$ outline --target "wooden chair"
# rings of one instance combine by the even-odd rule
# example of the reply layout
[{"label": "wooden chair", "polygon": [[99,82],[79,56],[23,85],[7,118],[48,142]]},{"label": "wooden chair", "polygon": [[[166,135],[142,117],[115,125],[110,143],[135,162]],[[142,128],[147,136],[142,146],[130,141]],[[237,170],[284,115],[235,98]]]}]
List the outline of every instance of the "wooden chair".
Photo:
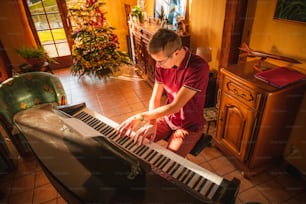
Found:
[{"label": "wooden chair", "polygon": [[217,102],[215,106],[213,107],[205,107],[204,110],[204,117],[207,123],[206,135],[207,133],[208,135],[209,129],[211,124],[214,123],[216,127],[216,125],[218,116],[218,111],[220,103],[220,96],[221,90],[219,89],[217,93]]}]

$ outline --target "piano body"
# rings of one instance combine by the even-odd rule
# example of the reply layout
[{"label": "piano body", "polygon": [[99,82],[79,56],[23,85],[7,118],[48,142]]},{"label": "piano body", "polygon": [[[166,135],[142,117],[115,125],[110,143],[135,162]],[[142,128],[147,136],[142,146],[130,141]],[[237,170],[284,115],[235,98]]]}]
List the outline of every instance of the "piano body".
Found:
[{"label": "piano body", "polygon": [[85,107],[75,113],[67,111],[70,115],[49,104],[39,107],[26,110],[17,114],[14,119],[18,128],[25,136],[36,158],[37,158],[49,179],[57,190],[68,203],[227,203],[235,203],[240,181],[234,178],[231,182],[162,147],[155,143],[142,145],[136,145],[130,137],[117,138],[116,128],[117,124],[105,117],[92,111]]}]

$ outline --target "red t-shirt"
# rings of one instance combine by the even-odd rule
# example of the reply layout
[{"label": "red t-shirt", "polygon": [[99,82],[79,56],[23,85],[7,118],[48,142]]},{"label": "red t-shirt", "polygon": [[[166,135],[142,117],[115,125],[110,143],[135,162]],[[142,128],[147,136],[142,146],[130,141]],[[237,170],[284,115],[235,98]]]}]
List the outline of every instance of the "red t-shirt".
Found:
[{"label": "red t-shirt", "polygon": [[186,129],[187,130],[197,131],[203,128],[204,125],[203,110],[208,82],[209,72],[209,67],[207,62],[206,62],[200,57],[191,53],[188,48],[185,48],[186,54],[184,59],[181,64],[178,68],[166,69],[157,67],[155,71],[155,82],[163,84],[165,90],[168,98],[167,104],[171,103],[174,99],[181,87],[185,87],[197,91],[197,92],[185,105],[179,112],[167,116],[170,121],[177,127]]}]

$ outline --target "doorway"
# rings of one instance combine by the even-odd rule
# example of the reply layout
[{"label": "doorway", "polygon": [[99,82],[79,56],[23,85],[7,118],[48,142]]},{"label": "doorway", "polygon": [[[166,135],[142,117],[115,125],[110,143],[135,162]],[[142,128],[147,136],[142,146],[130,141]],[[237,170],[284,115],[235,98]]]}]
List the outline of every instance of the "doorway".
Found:
[{"label": "doorway", "polygon": [[23,2],[27,15],[30,26],[34,37],[37,44],[43,47],[47,52],[51,58],[54,58],[60,63],[52,65],[52,68],[57,68],[72,66],[71,49],[73,43],[70,37],[72,30],[72,26],[70,21],[68,17],[68,12],[67,7],[77,0],[68,0],[64,1],[58,0],[23,0]]}]

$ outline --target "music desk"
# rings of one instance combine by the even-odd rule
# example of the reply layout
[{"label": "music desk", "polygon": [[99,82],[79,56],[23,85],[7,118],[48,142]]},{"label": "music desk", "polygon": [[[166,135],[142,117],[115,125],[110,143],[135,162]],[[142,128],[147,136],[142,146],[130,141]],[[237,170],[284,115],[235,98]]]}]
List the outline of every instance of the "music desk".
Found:
[{"label": "music desk", "polygon": [[26,110],[17,114],[14,119],[18,128],[23,134],[27,140],[36,158],[39,162],[47,176],[57,190],[68,203],[200,203],[200,201],[178,187],[157,175],[149,171],[145,173],[141,173],[132,179],[127,178],[131,170],[130,162],[137,162],[130,158],[126,160],[119,155],[114,154],[113,148],[107,144],[102,145],[90,137],[86,138],[64,124],[62,119],[67,117],[59,111],[54,110],[51,104],[50,104]]}]

